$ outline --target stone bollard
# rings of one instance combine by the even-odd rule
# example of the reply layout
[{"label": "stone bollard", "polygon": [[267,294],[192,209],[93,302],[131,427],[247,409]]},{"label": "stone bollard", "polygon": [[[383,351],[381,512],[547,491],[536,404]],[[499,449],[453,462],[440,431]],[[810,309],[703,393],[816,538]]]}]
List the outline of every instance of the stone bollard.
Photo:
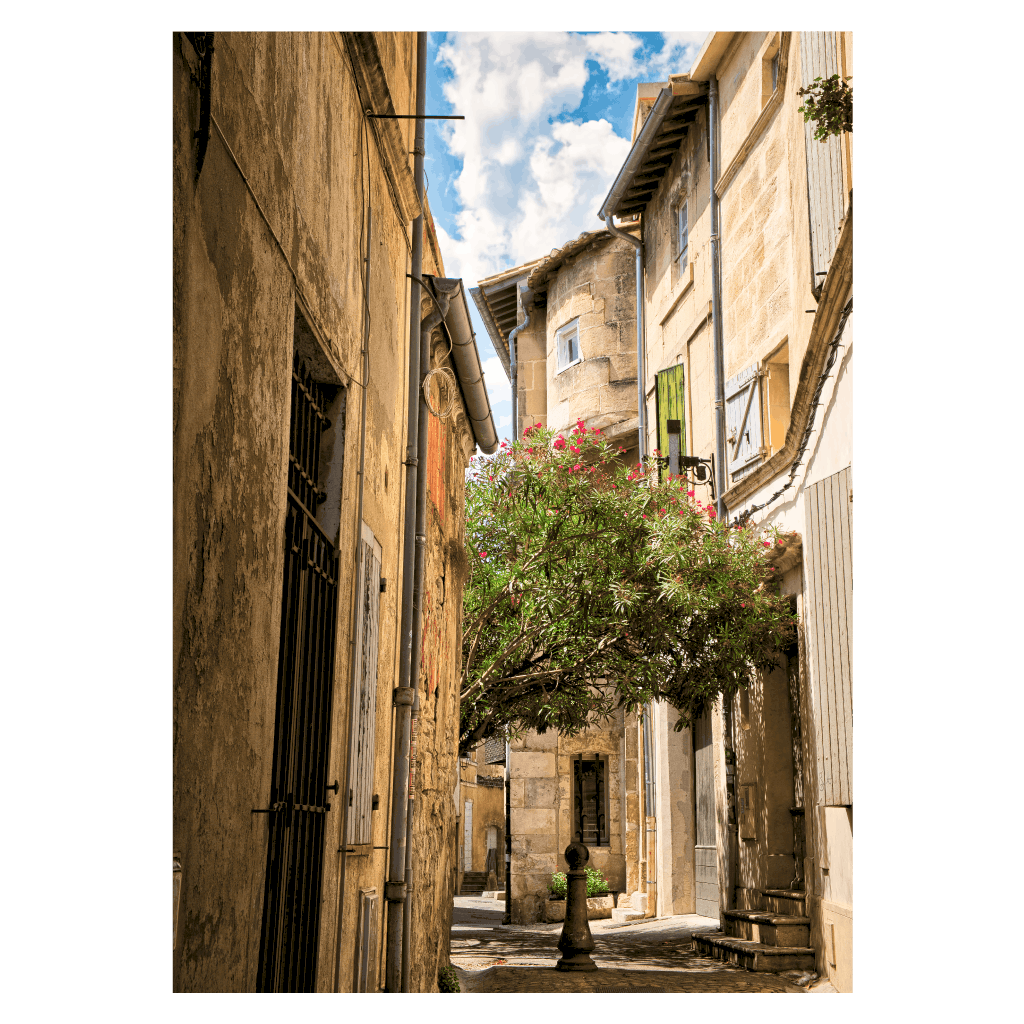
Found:
[{"label": "stone bollard", "polygon": [[564,855],[568,865],[566,902],[564,924],[557,946],[563,954],[556,966],[559,971],[593,971],[597,969],[589,954],[595,946],[588,923],[587,892],[587,878],[585,866],[589,859],[589,849],[581,843],[573,842],[565,850]]}]

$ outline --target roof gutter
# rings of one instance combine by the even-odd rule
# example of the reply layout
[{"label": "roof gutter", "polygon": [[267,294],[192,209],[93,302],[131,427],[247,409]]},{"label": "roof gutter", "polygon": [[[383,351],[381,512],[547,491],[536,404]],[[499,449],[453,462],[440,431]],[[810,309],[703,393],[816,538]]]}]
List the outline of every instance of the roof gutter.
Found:
[{"label": "roof gutter", "polygon": [[426,278],[439,309],[443,309],[443,321],[449,332],[452,348],[452,361],[465,401],[475,442],[484,454],[490,454],[497,450],[499,443],[484,379],[462,279],[451,279],[428,276]]},{"label": "roof gutter", "polygon": [[[670,86],[661,90],[632,148],[597,216],[608,224],[608,218],[614,214],[640,166],[670,107],[674,97],[673,90]],[[613,234],[617,234],[616,229],[609,227]]]}]

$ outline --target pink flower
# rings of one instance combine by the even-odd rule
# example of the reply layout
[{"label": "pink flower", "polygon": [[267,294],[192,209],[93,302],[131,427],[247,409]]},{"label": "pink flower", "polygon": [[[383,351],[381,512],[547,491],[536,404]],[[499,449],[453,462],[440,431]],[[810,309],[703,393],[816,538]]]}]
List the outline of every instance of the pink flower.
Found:
[{"label": "pink flower", "polygon": [[579,447],[572,445],[569,446],[571,452],[572,451],[575,454],[579,454],[581,450]]},{"label": "pink flower", "polygon": [[534,428],[529,426],[527,426],[523,432],[523,436],[524,438],[528,436]]},{"label": "pink flower", "polygon": [[611,486],[612,488],[616,488],[618,486],[614,483],[612,483]]},{"label": "pink flower", "polygon": [[581,432],[585,432],[586,428],[583,420],[578,418],[577,423],[577,427]]},{"label": "pink flower", "polygon": [[482,559],[487,557],[487,553],[486,551],[482,551],[478,553]]},{"label": "pink flower", "polygon": [[542,424],[539,422],[535,424],[535,428],[538,429],[542,428]]},{"label": "pink flower", "polygon": [[579,463],[575,464],[573,468],[573,472],[578,471],[581,467]]},{"label": "pink flower", "polygon": [[566,444],[565,440],[560,434],[556,439],[553,444],[553,448],[560,451],[565,448]]},{"label": "pink flower", "polygon": [[716,514],[715,510],[712,506],[708,505],[706,509],[708,516],[712,519],[716,519]]},{"label": "pink flower", "polygon": [[741,604],[741,608],[745,608],[746,607],[746,603],[744,602],[742,603]]},{"label": "pink flower", "polygon": [[763,546],[767,548],[769,548],[772,546],[770,542],[771,541],[763,541]]},{"label": "pink flower", "polygon": [[491,481],[495,480],[494,479],[493,475],[489,475],[488,479]]},{"label": "pink flower", "polygon": [[695,496],[695,491],[693,490],[689,490],[686,492],[688,497],[692,497],[691,498]]},{"label": "pink flower", "polygon": [[781,547],[785,546],[783,540],[779,539],[776,544],[780,547]]}]

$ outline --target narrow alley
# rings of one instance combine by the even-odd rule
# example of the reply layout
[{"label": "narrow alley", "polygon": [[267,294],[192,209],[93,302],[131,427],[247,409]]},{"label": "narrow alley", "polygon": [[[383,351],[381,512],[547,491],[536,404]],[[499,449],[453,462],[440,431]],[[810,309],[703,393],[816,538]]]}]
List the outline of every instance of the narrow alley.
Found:
[{"label": "narrow alley", "polygon": [[681,915],[622,925],[604,919],[588,922],[596,945],[591,955],[599,970],[592,973],[565,973],[555,969],[560,954],[556,946],[563,924],[502,925],[503,902],[474,896],[455,896],[451,937],[451,962],[456,971],[462,992],[489,993],[606,992],[610,993],[739,992],[835,992],[829,982],[808,971],[750,972],[726,962],[696,955],[691,947],[694,933],[717,930],[718,921],[696,915]]}]

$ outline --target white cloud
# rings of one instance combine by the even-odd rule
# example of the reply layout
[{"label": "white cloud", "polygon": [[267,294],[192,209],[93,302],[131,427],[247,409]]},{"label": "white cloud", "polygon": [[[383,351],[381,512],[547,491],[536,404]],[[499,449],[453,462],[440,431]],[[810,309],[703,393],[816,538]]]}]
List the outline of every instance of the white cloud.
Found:
[{"label": "white cloud", "polygon": [[[446,98],[465,120],[440,122],[442,137],[463,166],[448,185],[462,207],[445,228],[435,221],[447,275],[473,283],[495,272],[536,258],[588,231],[603,226],[596,213],[630,148],[629,139],[618,136],[608,119],[563,120],[580,106],[588,79],[587,60],[596,61],[607,74],[609,90],[621,89],[637,80],[661,81],[669,74],[688,70],[707,33],[665,32],[660,51],[645,51],[639,37],[626,32],[574,33],[499,32],[450,34],[438,50],[437,61],[453,75],[443,86]],[[507,379],[499,366],[488,377],[489,390],[500,384],[507,401]]]},{"label": "white cloud", "polygon": [[648,65],[648,70],[652,79],[659,81],[665,80],[669,74],[676,74],[688,71],[708,34],[704,32],[663,32],[664,44],[661,51],[652,55]]},{"label": "white cloud", "polygon": [[453,76],[444,86],[445,96],[466,121],[448,122],[443,130],[451,152],[464,162],[453,184],[463,209],[455,217],[458,240],[439,227],[438,234],[448,274],[474,280],[546,253],[585,231],[601,227],[595,215],[613,177],[629,150],[629,141],[616,135],[608,120],[568,122],[556,120],[579,107],[588,77],[587,58],[595,60],[608,72],[611,84],[633,79],[642,73],[640,39],[625,32],[588,35],[557,33],[461,33],[450,36],[438,51],[438,62],[448,66]]},{"label": "white cloud", "polygon": [[492,356],[482,362],[482,369],[493,414],[497,417],[498,407],[505,405],[509,406],[509,421],[510,423],[511,392],[510,383],[503,367],[497,356]]}]

